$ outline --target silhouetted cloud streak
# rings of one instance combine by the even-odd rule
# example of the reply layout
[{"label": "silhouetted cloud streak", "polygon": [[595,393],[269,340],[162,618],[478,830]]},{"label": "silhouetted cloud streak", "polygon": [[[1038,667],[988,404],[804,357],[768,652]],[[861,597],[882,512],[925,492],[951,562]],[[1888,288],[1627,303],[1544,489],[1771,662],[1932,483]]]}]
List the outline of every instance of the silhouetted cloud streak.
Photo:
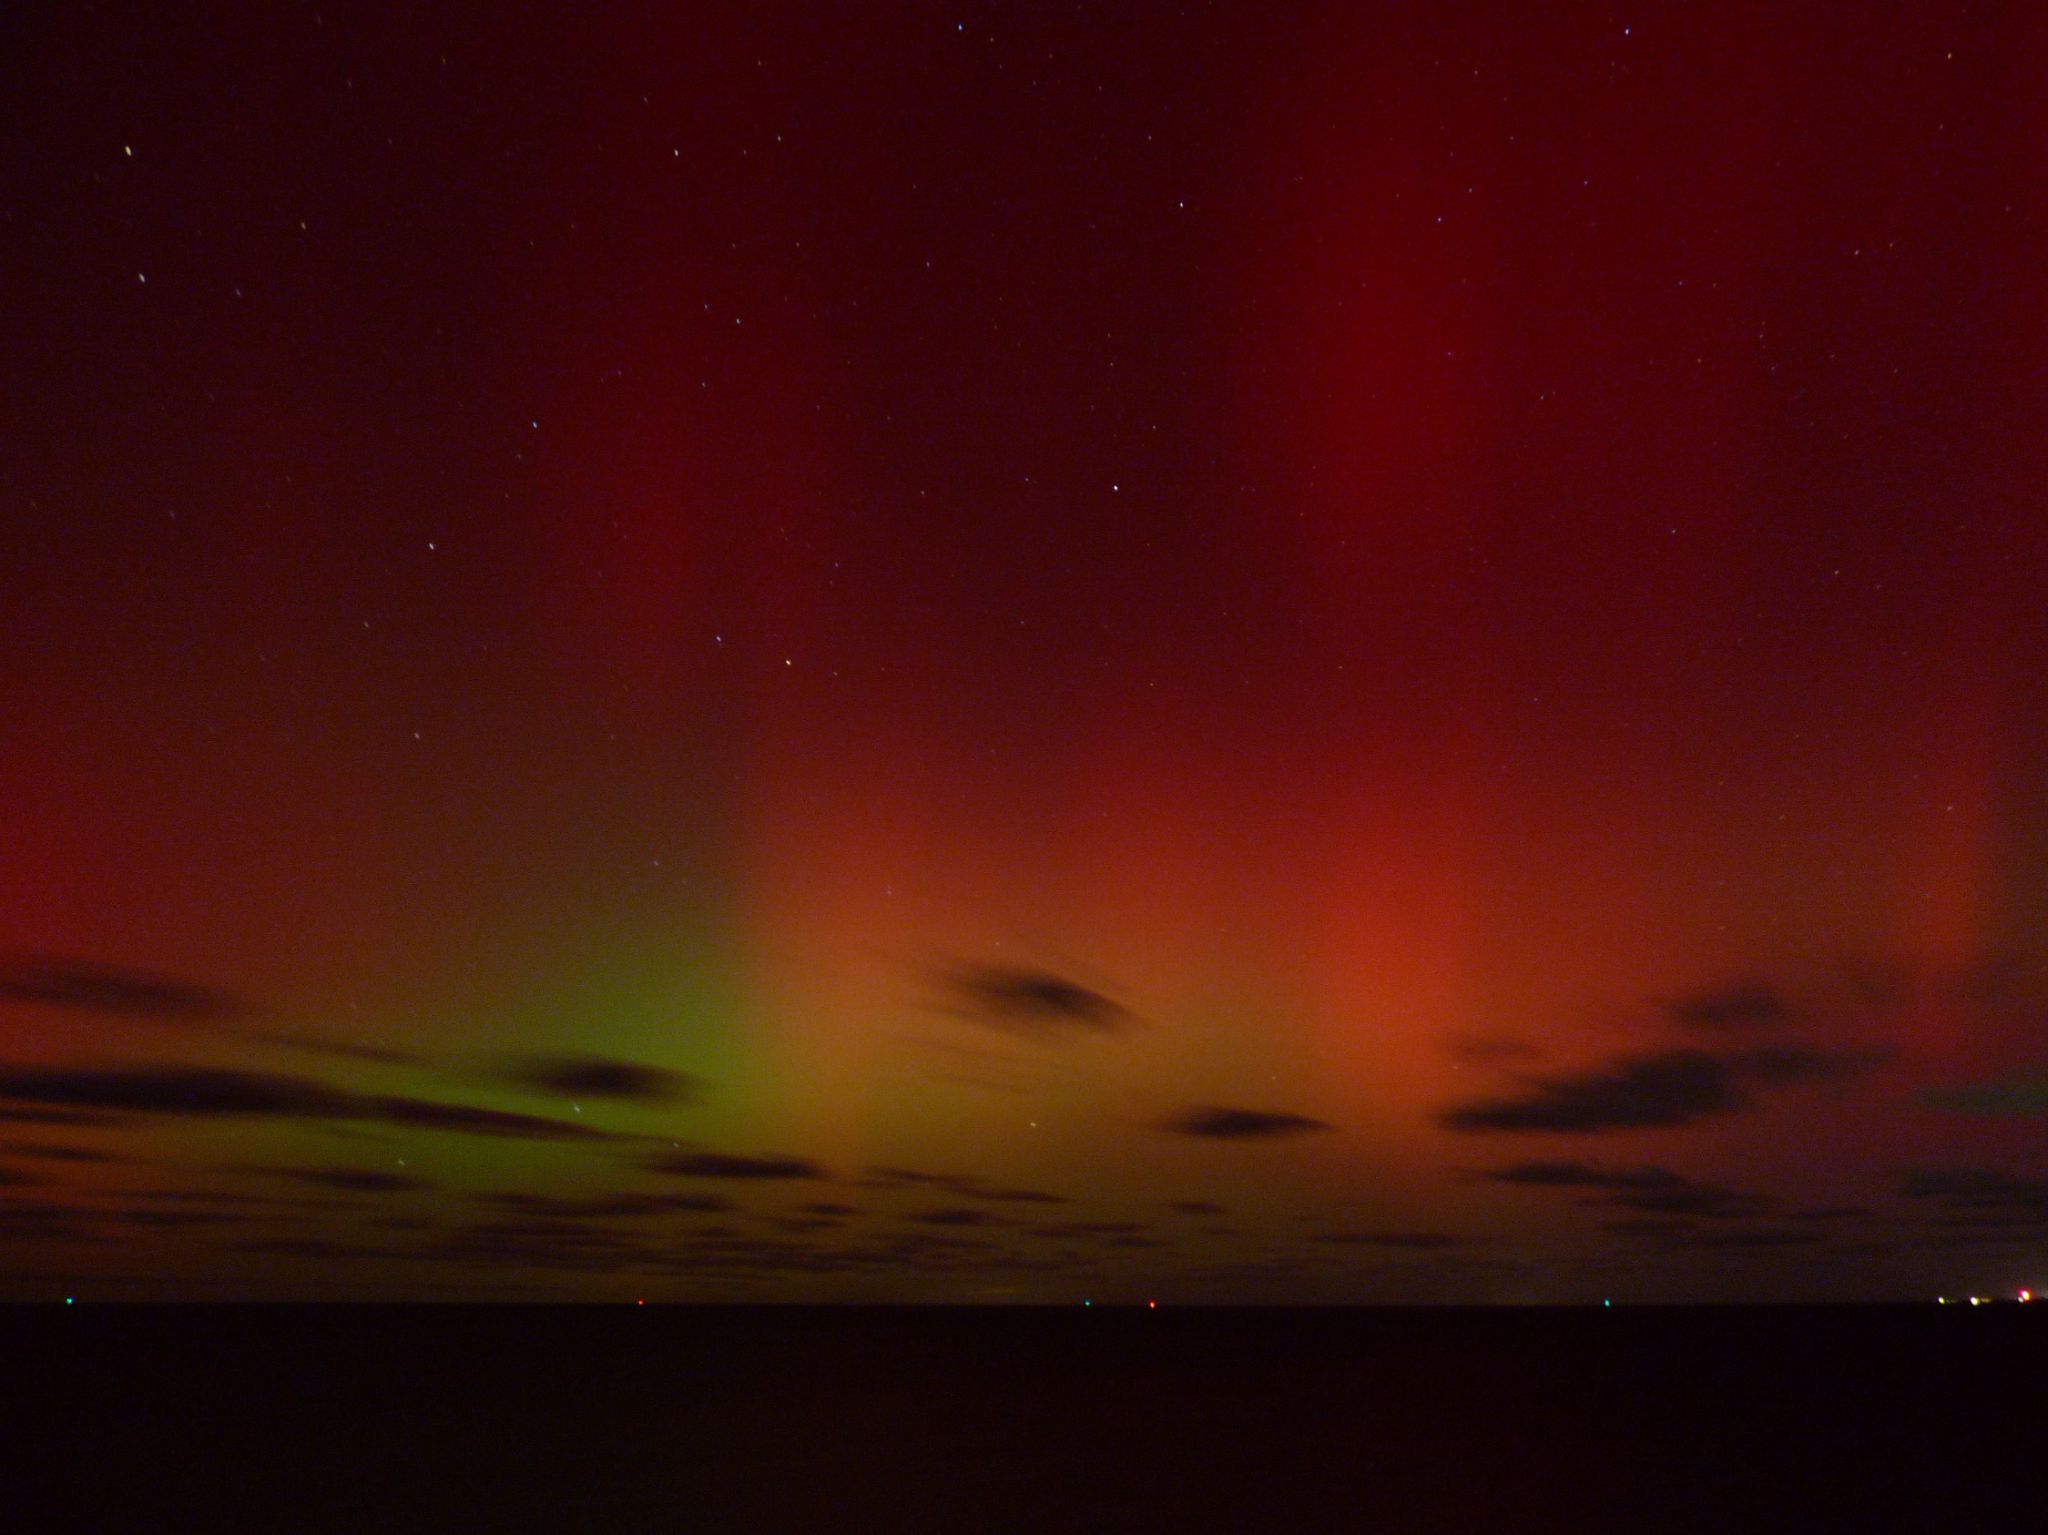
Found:
[{"label": "silhouetted cloud streak", "polygon": [[684,1102],[695,1094],[695,1080],[685,1074],[656,1066],[591,1055],[536,1055],[517,1058],[509,1064],[505,1075],[511,1082],[559,1097],[574,1099],[607,1099],[645,1103]]},{"label": "silhouetted cloud streak", "polygon": [[1977,1166],[1912,1170],[1902,1175],[1902,1190],[1909,1199],[1936,1203],[1956,1225],[1983,1227],[2024,1227],[2048,1232],[2048,1180],[2029,1178]]},{"label": "silhouetted cloud streak", "polygon": [[356,1193],[400,1193],[423,1189],[429,1186],[424,1179],[394,1170],[353,1168],[311,1168],[307,1169],[272,1169],[276,1176],[318,1187]]},{"label": "silhouetted cloud streak", "polygon": [[651,1157],[646,1164],[650,1170],[676,1176],[715,1179],[750,1180],[817,1180],[826,1176],[823,1169],[809,1160],[790,1156],[752,1156],[715,1152],[678,1152]]},{"label": "silhouetted cloud streak", "polygon": [[1824,1051],[1797,1044],[1726,1054],[1684,1049],[1618,1059],[1601,1068],[1575,1076],[1524,1079],[1521,1096],[1482,1100],[1445,1109],[1438,1122],[1460,1132],[1544,1132],[1581,1134],[1623,1129],[1681,1126],[1747,1109],[1754,1102],[1746,1088],[1851,1079],[1883,1058],[1881,1051]]},{"label": "silhouetted cloud streak", "polygon": [[1275,1139],[1331,1129],[1327,1123],[1293,1112],[1217,1106],[1192,1108],[1166,1121],[1163,1127],[1171,1132],[1198,1138],[1222,1140]]},{"label": "silhouetted cloud streak", "polygon": [[0,1002],[24,1003],[105,1014],[174,1021],[219,1021],[241,1016],[249,1010],[240,998],[213,988],[145,971],[48,956],[33,956],[0,960]]},{"label": "silhouetted cloud streak", "polygon": [[722,1196],[703,1194],[622,1193],[613,1195],[563,1196],[524,1192],[500,1192],[478,1196],[482,1202],[534,1217],[578,1221],[639,1218],[670,1214],[730,1213],[735,1207]]},{"label": "silhouetted cloud streak", "polygon": [[1310,1240],[1323,1245],[1356,1246],[1415,1251],[1440,1251],[1461,1245],[1460,1239],[1452,1235],[1430,1232],[1364,1232],[1342,1231],[1316,1234]]},{"label": "silhouetted cloud streak", "polygon": [[1919,1101],[1929,1106],[1954,1113],[1978,1117],[2005,1118],[2035,1118],[2048,1116],[2048,1070],[2034,1068],[1980,1082],[1927,1090],[1920,1095]]},{"label": "silhouetted cloud streak", "polygon": [[1097,990],[1048,971],[1024,967],[970,966],[951,971],[946,982],[955,1009],[978,1022],[1013,1033],[1044,1038],[1076,1033],[1116,1033],[1134,1021],[1129,1010]]},{"label": "silhouetted cloud streak", "polygon": [[273,1118],[342,1121],[361,1121],[532,1140],[595,1140],[616,1138],[591,1126],[518,1113],[397,1096],[355,1094],[308,1078],[213,1067],[156,1066],[114,1070],[23,1068],[0,1070],[0,1100],[42,1109],[105,1111],[197,1118]]},{"label": "silhouetted cloud streak", "polygon": [[290,1030],[253,1026],[258,1009],[244,998],[215,987],[154,972],[56,956],[18,956],[0,962],[0,1003],[50,1007],[141,1023],[180,1026],[260,1044],[326,1056],[390,1064],[417,1064],[417,1056],[383,1047],[309,1037]]},{"label": "silhouetted cloud streak", "polygon": [[1735,1030],[1771,1028],[1790,1022],[1791,1010],[1781,995],[1771,987],[1758,983],[1745,983],[1721,989],[1701,992],[1674,1001],[1668,1005],[1668,1012],[1675,1021],[1692,1028],[1708,1030]]},{"label": "silhouetted cloud streak", "polygon": [[1603,1169],[1572,1161],[1530,1161],[1483,1173],[1479,1176],[1489,1181],[1538,1187],[1613,1190],[1637,1190],[1666,1188],[1682,1185],[1685,1180],[1678,1174],[1653,1166],[1630,1169]]},{"label": "silhouetted cloud streak", "polygon": [[1520,1163],[1481,1175],[1487,1180],[1528,1187],[1599,1191],[1608,1196],[1592,1202],[1603,1207],[1627,1209],[1646,1214],[1727,1219],[1755,1215],[1768,1206],[1766,1200],[1716,1186],[1698,1183],[1663,1168],[1651,1166],[1628,1169],[1603,1169],[1572,1161],[1539,1161]]}]

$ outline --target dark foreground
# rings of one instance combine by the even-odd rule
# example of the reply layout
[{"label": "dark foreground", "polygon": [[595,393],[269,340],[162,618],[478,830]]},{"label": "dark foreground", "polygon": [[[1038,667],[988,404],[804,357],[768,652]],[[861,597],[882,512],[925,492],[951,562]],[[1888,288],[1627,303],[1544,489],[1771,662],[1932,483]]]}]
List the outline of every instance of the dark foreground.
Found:
[{"label": "dark foreground", "polygon": [[1834,1529],[1845,1514],[1871,1529],[2036,1529],[2048,1518],[2048,1306],[1987,1308],[1541,1311],[1030,1311],[449,1308],[42,1308],[1,1312],[6,1528],[358,1530],[1501,1530]]}]

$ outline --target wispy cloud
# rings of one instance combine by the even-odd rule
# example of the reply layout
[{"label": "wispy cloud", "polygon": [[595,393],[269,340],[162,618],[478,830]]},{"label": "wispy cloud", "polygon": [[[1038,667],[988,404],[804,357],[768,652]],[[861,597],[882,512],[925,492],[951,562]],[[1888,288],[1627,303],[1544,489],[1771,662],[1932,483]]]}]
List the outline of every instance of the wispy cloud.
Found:
[{"label": "wispy cloud", "polygon": [[985,965],[957,967],[943,978],[950,1009],[973,1021],[1019,1035],[1043,1039],[1076,1034],[1120,1032],[1134,1021],[1131,1011],[1098,990],[1052,972],[1034,968]]},{"label": "wispy cloud", "polygon": [[923,1188],[941,1190],[959,1197],[995,1203],[1052,1205],[1072,1203],[1067,1196],[1043,1190],[990,1184],[976,1174],[935,1173],[889,1166],[876,1166],[868,1169],[859,1181],[861,1186],[878,1189]]},{"label": "wispy cloud", "polygon": [[1680,1175],[1655,1166],[1626,1169],[1603,1169],[1572,1161],[1530,1161],[1484,1172],[1478,1175],[1488,1181],[1536,1187],[1611,1190],[1650,1190],[1680,1186],[1686,1182]]},{"label": "wispy cloud", "polygon": [[150,971],[61,956],[35,955],[0,959],[0,1004],[55,1008],[139,1024],[180,1027],[308,1054],[388,1064],[417,1064],[417,1056],[384,1047],[327,1039],[275,1025],[259,1026],[261,1010],[244,997],[210,985]]},{"label": "wispy cloud", "polygon": [[24,956],[0,961],[0,1001],[147,1019],[212,1022],[239,1017],[250,1011],[243,999],[214,988],[145,971],[48,956]]},{"label": "wispy cloud", "polygon": [[1164,1122],[1162,1128],[1174,1133],[1199,1138],[1223,1140],[1272,1139],[1328,1130],[1332,1127],[1323,1121],[1292,1112],[1217,1106],[1205,1106],[1191,1109]]},{"label": "wispy cloud", "polygon": [[1605,1221],[1603,1228],[1612,1235],[1667,1251],[1715,1251],[1736,1254],[1748,1252],[1761,1253],[1780,1249],[1811,1246],[1823,1241],[1822,1232],[1811,1228],[1771,1226],[1705,1230],[1684,1219],[1637,1216]]},{"label": "wispy cloud", "polygon": [[79,1109],[48,1107],[27,1107],[0,1103],[0,1123],[27,1124],[58,1127],[101,1127],[119,1123],[118,1117],[111,1114]]},{"label": "wispy cloud", "polygon": [[1594,1191],[1604,1196],[1590,1202],[1600,1207],[1625,1209],[1644,1214],[1672,1217],[1698,1217],[1721,1220],[1755,1216],[1769,1207],[1763,1198],[1695,1181],[1655,1165],[1624,1169],[1606,1169],[1568,1161],[1523,1162],[1480,1175],[1489,1181],[1532,1187]]},{"label": "wispy cloud", "polygon": [[490,1193],[478,1197],[482,1203],[530,1217],[556,1220],[589,1221],[644,1218],[668,1214],[704,1214],[729,1213],[736,1207],[722,1196],[703,1194],[663,1194],[630,1192],[584,1196],[556,1195],[514,1191]]},{"label": "wispy cloud", "polygon": [[1439,1115],[1441,1125],[1460,1132],[1544,1132],[1581,1134],[1625,1129],[1682,1126],[1752,1107],[1751,1089],[1814,1081],[1842,1081],[1860,1074],[1885,1057],[1878,1051],[1824,1051],[1794,1044],[1725,1054],[1685,1049],[1618,1058],[1604,1067],[1573,1076],[1524,1078],[1520,1095],[1451,1106]]},{"label": "wispy cloud", "polygon": [[910,1219],[922,1224],[946,1227],[979,1227],[1000,1224],[987,1210],[961,1207],[949,1207],[924,1211],[913,1214]]},{"label": "wispy cloud", "polygon": [[2037,1118],[2048,1114],[2048,1069],[2035,1067],[1987,1080],[1924,1091],[1918,1100],[1924,1104],[1953,1113],[1982,1117]]},{"label": "wispy cloud", "polygon": [[1979,1226],[2024,1226],[2048,1232],[2048,1180],[2030,1178],[1976,1166],[1909,1170],[1902,1175],[1902,1192],[1910,1199],[1935,1203],[1959,1224]]},{"label": "wispy cloud", "polygon": [[616,1140],[624,1137],[578,1122],[481,1107],[394,1096],[379,1096],[362,1099],[371,1112],[364,1116],[407,1127],[447,1130],[502,1138],[536,1140]]},{"label": "wispy cloud", "polygon": [[1693,1029],[1729,1031],[1772,1028],[1790,1022],[1793,1012],[1780,992],[1761,982],[1745,982],[1691,994],[1667,1003],[1667,1012],[1674,1021]]},{"label": "wispy cloud", "polygon": [[1325,1245],[1360,1246],[1415,1251],[1440,1251],[1461,1245],[1461,1239],[1453,1235],[1430,1232],[1371,1232],[1341,1231],[1315,1234],[1309,1240]]},{"label": "wispy cloud", "polygon": [[368,1122],[532,1140],[599,1140],[619,1137],[583,1124],[486,1108],[391,1095],[359,1095],[310,1078],[210,1067],[170,1065],[116,1070],[21,1068],[0,1070],[0,1100],[38,1110],[101,1112],[199,1118],[271,1118]]},{"label": "wispy cloud", "polygon": [[409,1174],[386,1169],[327,1167],[323,1168],[278,1168],[265,1170],[273,1176],[321,1188],[347,1192],[375,1194],[411,1192],[429,1187],[425,1179]]},{"label": "wispy cloud", "polygon": [[0,1154],[25,1158],[79,1164],[110,1164],[127,1160],[111,1153],[91,1148],[17,1142],[0,1144]]},{"label": "wispy cloud", "polygon": [[1474,1065],[1494,1064],[1504,1061],[1533,1059],[1542,1056],[1542,1050],[1527,1041],[1495,1035],[1459,1034],[1444,1040],[1444,1047],[1451,1057],[1463,1064]]},{"label": "wispy cloud", "polygon": [[649,1159],[645,1164],[650,1170],[675,1176],[712,1179],[749,1180],[817,1180],[827,1176],[823,1169],[810,1160],[789,1156],[753,1156],[714,1152],[677,1152],[661,1154]]},{"label": "wispy cloud", "polygon": [[1143,1234],[1150,1229],[1146,1223],[1120,1220],[1105,1221],[1066,1221],[1028,1229],[1030,1235],[1061,1239],[1087,1239],[1097,1237],[1113,1237]]},{"label": "wispy cloud", "polygon": [[1702,1051],[1676,1051],[1616,1062],[1607,1069],[1570,1077],[1531,1080],[1520,1097],[1485,1100],[1448,1109],[1439,1117],[1446,1127],[1461,1131],[1549,1131],[1582,1133],[1620,1128],[1683,1125],[1708,1116],[1729,1113],[1747,1104],[1724,1060]]},{"label": "wispy cloud", "polygon": [[645,1103],[683,1102],[695,1095],[696,1081],[683,1073],[651,1065],[586,1054],[543,1054],[518,1057],[507,1063],[505,1075],[510,1082],[565,1099],[606,1099]]}]

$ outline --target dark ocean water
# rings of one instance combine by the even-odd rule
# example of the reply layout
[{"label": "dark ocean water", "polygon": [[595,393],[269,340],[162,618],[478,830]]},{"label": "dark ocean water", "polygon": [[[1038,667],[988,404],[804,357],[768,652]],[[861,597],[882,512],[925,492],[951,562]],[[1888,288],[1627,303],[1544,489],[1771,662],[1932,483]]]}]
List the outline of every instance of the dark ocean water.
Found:
[{"label": "dark ocean water", "polygon": [[26,1308],[0,1313],[5,1378],[0,1528],[352,1530],[1216,1530],[1502,1531],[2048,1529],[2048,1307],[1927,1307],[1916,1308],[1549,1310],[953,1310],[462,1307]]}]

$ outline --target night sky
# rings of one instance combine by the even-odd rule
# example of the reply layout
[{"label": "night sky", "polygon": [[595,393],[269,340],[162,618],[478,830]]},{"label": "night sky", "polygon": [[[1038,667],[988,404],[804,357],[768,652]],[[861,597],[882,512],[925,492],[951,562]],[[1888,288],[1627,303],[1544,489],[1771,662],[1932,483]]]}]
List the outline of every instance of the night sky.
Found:
[{"label": "night sky", "polygon": [[12,6],[0,37],[0,1294],[10,1297],[1292,1302],[1864,1299],[2048,1287],[2048,94],[2048,12],[2027,6],[1031,4],[651,6]]}]

